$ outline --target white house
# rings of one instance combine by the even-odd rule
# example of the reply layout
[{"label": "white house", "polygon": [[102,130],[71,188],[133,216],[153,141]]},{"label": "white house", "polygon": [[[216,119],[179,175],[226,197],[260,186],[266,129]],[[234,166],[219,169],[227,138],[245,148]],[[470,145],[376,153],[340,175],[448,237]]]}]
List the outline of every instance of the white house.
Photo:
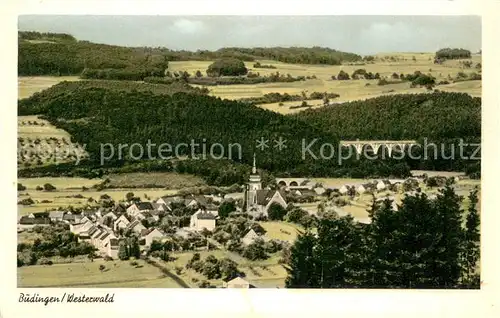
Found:
[{"label": "white house", "polygon": [[347,194],[349,190],[349,186],[347,185],[342,185],[339,189],[339,193],[343,195]]},{"label": "white house", "polygon": [[223,288],[250,288],[251,286],[251,284],[242,278],[238,276],[239,277],[234,278],[230,280],[223,280]]},{"label": "white house", "polygon": [[113,228],[116,233],[119,229],[123,229],[127,227],[130,223],[130,222],[124,214],[122,215],[114,221]]},{"label": "white house", "polygon": [[200,209],[195,213],[191,216],[190,224],[190,228],[194,230],[199,231],[203,230],[204,228],[210,231],[214,231],[216,224],[216,217],[213,213],[204,211]]},{"label": "white house", "polygon": [[387,189],[391,186],[391,182],[388,180],[379,180],[376,185],[376,189],[379,191],[382,191]]},{"label": "white house", "polygon": [[132,216],[136,216],[138,214],[142,212],[148,212],[154,210],[154,208],[151,202],[138,202],[133,204],[127,208],[127,214]]},{"label": "white house", "polygon": [[146,229],[139,220],[134,220],[126,227],[127,231],[129,229],[136,233],[140,234],[142,231],[142,230]]},{"label": "white house", "polygon": [[242,244],[245,246],[247,246],[251,244],[257,239],[259,238],[259,235],[252,229],[250,229],[244,236],[241,240]]},{"label": "white house", "polygon": [[154,240],[159,240],[165,237],[166,236],[163,232],[156,228],[145,229],[141,234],[141,239],[144,239],[145,242],[144,247],[149,248]]},{"label": "white house", "polygon": [[52,211],[50,212],[49,213],[49,217],[52,222],[59,222],[63,221],[63,217],[65,213],[64,211]]}]

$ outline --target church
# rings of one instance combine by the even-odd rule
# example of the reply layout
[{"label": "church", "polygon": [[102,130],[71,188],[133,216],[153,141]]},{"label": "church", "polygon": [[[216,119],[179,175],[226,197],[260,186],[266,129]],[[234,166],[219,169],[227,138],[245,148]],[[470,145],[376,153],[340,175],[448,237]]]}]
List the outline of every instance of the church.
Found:
[{"label": "church", "polygon": [[257,173],[256,164],[255,154],[254,154],[252,171],[247,185],[245,198],[246,200],[246,212],[255,217],[262,216],[267,216],[269,207],[274,203],[280,204],[284,209],[287,207],[287,203],[285,199],[285,194],[279,190],[263,189],[260,175]]}]

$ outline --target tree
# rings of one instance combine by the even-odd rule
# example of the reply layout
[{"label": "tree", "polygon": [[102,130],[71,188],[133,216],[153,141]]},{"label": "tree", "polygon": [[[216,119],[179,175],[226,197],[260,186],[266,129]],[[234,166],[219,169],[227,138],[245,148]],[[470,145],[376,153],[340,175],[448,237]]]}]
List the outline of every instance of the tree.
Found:
[{"label": "tree", "polygon": [[197,78],[201,78],[203,75],[200,70],[197,70],[195,74],[195,75]]},{"label": "tree", "polygon": [[134,197],[134,193],[132,192],[128,192],[126,195],[126,200],[128,201],[132,201],[132,200]]},{"label": "tree", "polygon": [[55,191],[56,189],[56,187],[55,187],[49,183],[45,183],[43,187],[44,191]]},{"label": "tree", "polygon": [[349,80],[350,78],[349,74],[342,70],[341,69],[337,76],[337,79],[340,80]]},{"label": "tree", "polygon": [[265,242],[261,239],[256,239],[253,243],[249,244],[244,250],[242,255],[250,260],[263,260],[268,258],[268,256],[265,251]]},{"label": "tree", "polygon": [[477,209],[478,197],[478,190],[476,189],[469,194],[469,203],[468,212],[466,219],[462,252],[462,266],[463,270],[462,285],[468,288],[479,288],[480,282],[479,274],[477,274],[477,266],[480,255],[480,234],[479,230],[480,224],[480,217]]},{"label": "tree", "polygon": [[17,191],[22,191],[26,190],[26,187],[24,186],[20,183],[18,183],[17,186]]},{"label": "tree", "polygon": [[271,220],[283,220],[283,219],[287,212],[285,208],[283,208],[280,204],[276,203],[272,203],[270,207],[268,209],[268,218]]},{"label": "tree", "polygon": [[99,265],[99,269],[101,273],[105,270],[106,266],[105,268],[105,265],[101,265],[103,264]]},{"label": "tree", "polygon": [[323,102],[324,106],[328,106],[330,102],[329,97],[328,99],[328,94],[325,92],[323,99]]},{"label": "tree", "polygon": [[140,258],[140,248],[139,243],[137,237],[133,236],[129,238],[128,239],[128,256],[131,257],[135,257],[136,259]]},{"label": "tree", "polygon": [[207,71],[207,75],[211,77],[226,76],[234,76],[247,75],[248,71],[243,61],[235,58],[222,58],[217,60],[208,67]]},{"label": "tree", "polygon": [[225,258],[219,261],[220,269],[221,274],[223,279],[229,279],[234,277],[238,275],[239,271],[237,267],[237,263],[236,263],[232,260],[228,258]]},{"label": "tree", "polygon": [[316,261],[315,252],[316,239],[314,235],[309,232],[300,233],[295,242],[290,249],[290,254],[288,258],[288,262],[284,265],[288,274],[285,283],[286,288],[317,288],[319,285],[318,275],[316,275],[317,262]]},{"label": "tree", "polygon": [[299,207],[294,207],[287,213],[286,218],[288,222],[298,223],[300,224],[303,218],[308,215],[307,211],[304,210]]},{"label": "tree", "polygon": [[118,257],[121,260],[127,260],[129,259],[128,248],[127,250],[127,245],[123,239],[119,244]]},{"label": "tree", "polygon": [[221,219],[225,219],[230,213],[236,211],[236,207],[235,202],[231,200],[232,201],[225,201],[221,203],[218,209],[218,214]]}]

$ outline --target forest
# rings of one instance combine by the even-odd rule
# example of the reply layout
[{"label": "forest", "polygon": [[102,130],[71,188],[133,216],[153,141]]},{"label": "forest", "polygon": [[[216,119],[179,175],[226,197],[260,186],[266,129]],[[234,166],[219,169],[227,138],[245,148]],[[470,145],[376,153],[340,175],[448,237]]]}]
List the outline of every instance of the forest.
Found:
[{"label": "forest", "polygon": [[[361,60],[361,56],[356,54],[338,51],[328,48],[314,47],[310,48],[300,47],[284,48],[280,47],[264,48],[223,48],[216,51],[199,50],[195,52],[185,51],[176,51],[160,47],[155,48],[145,47],[126,47],[93,43],[86,41],[76,41],[72,35],[31,32],[18,32],[19,43],[18,50],[18,76],[48,75],[79,75],[87,68],[87,78],[97,78],[118,79],[126,74],[143,73],[145,69],[157,71],[167,69],[169,61],[190,60],[205,61],[223,58],[231,58],[246,61],[251,61],[264,58],[288,63],[311,64],[325,64],[338,65],[343,61],[351,62]],[[32,41],[37,40],[41,42]]]},{"label": "forest", "polygon": [[[320,138],[309,150],[318,155],[323,141],[337,146],[339,140],[358,139],[415,139],[421,141],[424,137],[434,142],[456,143],[459,138],[470,141],[480,140],[480,99],[457,93],[439,93],[385,96],[367,100],[341,104],[316,110],[308,110],[296,115],[283,115],[256,107],[249,103],[226,100],[205,95],[202,91],[177,82],[168,93],[155,94],[151,92],[120,88],[119,84],[110,80],[108,85],[95,86],[94,82],[62,83],[19,102],[19,115],[42,115],[56,126],[69,132],[74,142],[85,144],[90,154],[89,169],[99,164],[101,157],[101,144],[109,143],[113,145],[138,143],[145,147],[147,143],[158,144],[167,143],[173,145],[194,142],[206,145],[206,149],[217,143],[224,145],[212,154],[246,165],[251,164],[253,153],[257,152],[260,168],[282,176],[349,177],[407,177],[411,168],[428,168],[432,170],[456,170],[476,173],[481,170],[478,161],[443,158],[439,157],[428,160],[395,159],[391,158],[376,160],[350,158],[338,164],[339,153],[335,153],[327,159],[318,160],[311,156],[302,157],[303,140],[309,141]],[[227,172],[218,172],[220,165],[216,160],[192,158],[192,154],[200,154],[202,149],[181,148],[178,154],[190,157],[181,167],[173,167],[180,172],[193,172],[204,177],[210,184],[229,185],[244,178],[243,169],[236,169],[227,162]],[[123,158],[113,158],[105,163],[110,167],[120,167],[126,162],[137,162],[137,155],[126,152]],[[264,151],[257,150],[255,141],[262,138],[269,140],[271,145]],[[273,141],[280,137],[287,140],[287,148],[280,150],[273,146]],[[228,158],[228,149],[231,144],[241,144],[241,151]],[[34,174],[50,170],[49,166],[30,170]],[[87,171],[81,167],[79,174]],[[161,85],[166,91],[169,85]],[[161,164],[157,169],[162,170]]]},{"label": "forest", "polygon": [[357,223],[351,216],[325,215],[317,221],[317,236],[308,230],[300,235],[288,252],[284,254],[284,262],[288,272],[286,288],[418,288],[422,289],[455,288],[477,289],[481,286],[478,268],[480,252],[479,213],[476,207],[478,200],[477,190],[470,193],[467,211],[461,208],[462,197],[458,196],[448,184],[439,193],[435,199],[430,199],[424,192],[406,196],[395,211],[392,206],[392,201],[388,199],[378,203],[374,201],[369,211],[372,222],[368,224]]}]

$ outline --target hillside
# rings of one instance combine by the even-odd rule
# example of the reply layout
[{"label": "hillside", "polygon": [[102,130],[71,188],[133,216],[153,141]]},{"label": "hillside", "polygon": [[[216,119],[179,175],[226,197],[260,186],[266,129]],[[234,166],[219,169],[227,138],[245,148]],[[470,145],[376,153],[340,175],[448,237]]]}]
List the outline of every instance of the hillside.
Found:
[{"label": "hillside", "polygon": [[383,96],[362,101],[349,102],[313,110],[306,110],[292,117],[300,118],[318,126],[320,129],[331,132],[347,140],[359,138],[366,140],[376,139],[381,140],[401,140],[425,138],[435,139],[452,138],[476,138],[481,136],[481,98],[475,98],[463,93],[453,93],[436,92],[429,94],[401,94],[389,96]]},{"label": "hillside", "polygon": [[[471,97],[465,94],[441,93],[390,96],[343,104],[286,116],[243,103],[202,95],[175,93],[171,96],[146,92],[120,90],[93,86],[84,82],[59,84],[41,93],[19,102],[19,109],[24,115],[37,114],[42,115],[54,125],[70,133],[74,142],[85,144],[92,163],[98,164],[101,159],[101,144],[112,144],[115,149],[121,144],[139,143],[145,150],[148,141],[153,144],[169,143],[173,149],[180,144],[198,143],[193,149],[187,145],[179,148],[176,156],[190,156],[203,153],[210,157],[211,146],[217,144],[212,153],[216,157],[228,158],[235,162],[250,164],[255,151],[259,157],[259,166],[275,174],[288,175],[365,177],[372,176],[399,176],[408,174],[410,168],[417,169],[438,167],[442,169],[463,169],[471,163],[456,159],[452,161],[438,158],[426,162],[394,159],[374,160],[350,158],[337,164],[338,152],[327,159],[315,159],[311,156],[302,157],[303,142],[310,143],[313,139],[320,138],[310,150],[317,155],[322,144],[326,142],[336,147],[339,139],[415,139],[428,138],[432,141],[461,138],[476,139],[480,137],[480,99]],[[191,163],[187,161],[181,171],[209,176],[215,172],[206,166],[215,166],[220,170],[220,164]],[[119,166],[126,162],[134,162],[139,158],[145,159],[148,155],[145,151],[140,155],[136,150],[131,157],[127,147],[121,158],[114,157],[104,163]],[[262,138],[270,140],[265,151],[256,150],[256,141]],[[273,142],[281,137],[287,141],[285,149],[278,150]],[[153,156],[157,155],[157,148],[153,148]],[[241,145],[241,159],[239,148],[233,144]],[[172,150],[166,155],[175,155]]]},{"label": "hillside", "polygon": [[63,95],[67,96],[75,92],[95,88],[99,88],[119,92],[148,92],[157,95],[171,95],[175,93],[182,92],[194,94],[207,94],[206,90],[193,87],[181,82],[176,82],[168,85],[143,83],[131,81],[93,80],[95,81],[65,81],[52,86],[49,88],[34,94],[30,98],[21,99],[18,105],[18,113],[20,116],[25,115],[30,115],[43,114],[47,111],[46,107],[50,101]]},{"label": "hillside", "polygon": [[300,47],[285,48],[281,47],[263,48],[223,48],[216,51],[199,50],[195,52],[185,51],[176,51],[166,48],[126,47],[93,43],[86,41],[78,41],[70,35],[32,32],[19,32],[18,63],[18,75],[22,76],[47,75],[79,75],[85,68],[102,70],[109,69],[135,71],[140,68],[158,74],[164,71],[168,65],[168,61],[181,61],[185,60],[202,61],[212,60],[223,57],[232,57],[248,61],[252,61],[263,58],[290,63],[311,64],[323,64],[338,65],[344,61],[350,62],[361,60],[361,56],[351,53],[343,52],[327,48],[314,47],[310,48]]}]

